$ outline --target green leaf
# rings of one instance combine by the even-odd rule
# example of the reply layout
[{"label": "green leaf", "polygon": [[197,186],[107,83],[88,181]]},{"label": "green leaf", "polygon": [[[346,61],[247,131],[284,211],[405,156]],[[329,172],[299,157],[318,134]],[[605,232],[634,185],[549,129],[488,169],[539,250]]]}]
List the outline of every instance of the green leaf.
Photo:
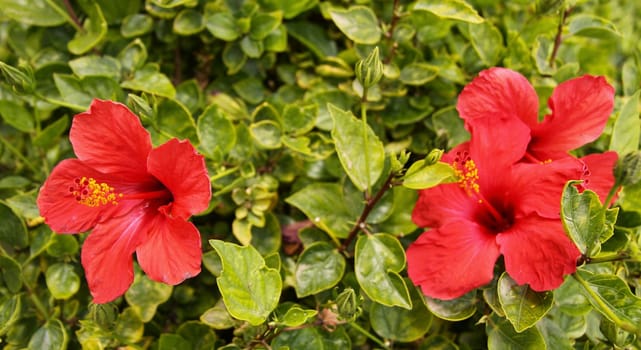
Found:
[{"label": "green leaf", "polygon": [[601,17],[589,14],[580,14],[571,17],[568,26],[568,31],[570,35],[583,36],[592,38],[613,40],[621,37],[621,34],[613,23],[606,19]]},{"label": "green leaf", "polygon": [[355,248],[355,264],[354,268],[357,280],[364,292],[374,301],[386,306],[398,306],[408,310],[412,310],[412,302],[405,282],[399,274],[405,266],[406,261],[404,249],[396,238],[388,234],[379,233],[374,235],[363,235],[358,238]]},{"label": "green leaf", "polygon": [[412,164],[403,177],[403,186],[412,189],[424,189],[436,186],[440,184],[455,182],[457,181],[457,176],[453,168],[449,164],[442,162],[438,162],[433,164],[425,165],[425,160],[419,160]]},{"label": "green leaf", "polygon": [[240,46],[244,54],[251,58],[259,58],[262,54],[264,50],[264,45],[262,41],[253,39],[248,36],[244,36],[240,42]]},{"label": "green leaf", "polygon": [[249,127],[250,132],[253,138],[255,143],[260,147],[267,149],[275,149],[281,147],[281,132],[280,125],[274,121],[268,120],[263,120],[256,123],[252,123]]},{"label": "green leaf", "polygon": [[335,42],[331,40],[325,30],[316,23],[305,21],[293,21],[286,24],[288,34],[308,48],[313,54],[322,59],[326,57],[336,56],[338,50]]},{"label": "green leaf", "polygon": [[27,133],[33,131],[35,128],[35,124],[33,115],[23,106],[15,102],[7,100],[2,100],[0,103],[0,115],[5,122],[20,131]]},{"label": "green leaf", "polygon": [[88,16],[84,21],[83,26],[83,30],[77,31],[73,39],[66,44],[70,52],[76,55],[80,55],[94,48],[106,36],[108,28],[107,22],[103,15],[100,5],[94,2],[88,1],[84,6]]},{"label": "green leaf", "polygon": [[143,68],[136,70],[132,79],[122,82],[121,87],[136,91],[146,92],[151,94],[169,98],[173,98],[176,93],[175,88],[165,74],[159,72],[158,66],[151,64],[147,64]]},{"label": "green leaf", "polygon": [[[22,270],[21,265],[15,260],[9,256],[0,255],[0,271],[4,284],[11,293],[17,293],[21,290],[22,286],[22,275],[21,277]],[[1,325],[0,329],[2,329]]]},{"label": "green leaf", "polygon": [[459,321],[464,320],[472,316],[476,311],[476,291],[472,291],[458,298],[450,300],[443,300],[431,298],[426,296],[425,301],[430,311],[438,317],[450,321]]},{"label": "green leaf", "polygon": [[296,329],[289,331],[279,333],[274,339],[271,344],[271,349],[278,349],[282,350],[287,349],[311,349],[338,350],[351,349],[352,345],[349,337],[343,328],[340,327],[330,332],[322,329],[321,327],[308,327],[300,329]]},{"label": "green leaf", "polygon": [[382,32],[379,26],[377,17],[371,8],[363,6],[351,6],[349,9],[343,9],[333,8],[329,10],[331,18],[338,28],[350,39],[359,44],[375,44],[379,42]]},{"label": "green leaf", "polygon": [[469,28],[470,37],[473,48],[486,66],[493,66],[497,64],[504,51],[503,37],[500,31],[494,25],[489,22],[484,22],[480,24],[470,24]]},{"label": "green leaf", "polygon": [[59,263],[48,266],[45,275],[45,279],[47,287],[55,299],[68,299],[76,293],[77,293],[80,287],[80,278],[74,269],[73,265],[65,263]]},{"label": "green leaf", "polygon": [[331,133],[339,159],[346,173],[357,188],[362,191],[370,190],[382,174],[385,160],[385,152],[383,144],[369,126],[356,118],[351,112],[342,110],[330,104],[328,107],[330,114],[334,122],[334,126]]},{"label": "green leaf", "polygon": [[538,35],[533,45],[531,55],[535,62],[538,72],[542,74],[550,75],[555,73],[556,69],[550,66],[549,60],[553,49],[553,43],[551,39],[543,35]]},{"label": "green leaf", "polygon": [[159,129],[168,135],[182,139],[189,139],[193,143],[197,142],[196,126],[191,114],[186,107],[176,100],[172,99],[163,99],[157,108],[156,122]]},{"label": "green leaf", "polygon": [[[232,327],[236,324],[234,320],[226,309],[223,299],[219,299],[213,307],[205,311],[200,317],[201,322],[215,329],[227,329]],[[215,254],[216,256],[215,252],[211,251]]]},{"label": "green leaf", "polygon": [[221,258],[223,269],[220,276],[216,280],[226,306],[230,314],[238,319],[247,321],[253,325],[259,325],[266,321],[268,315],[277,307],[281,292],[282,283],[279,271],[267,267],[264,260],[256,250],[251,246],[242,247],[234,244],[216,240],[210,240],[209,242]]},{"label": "green leaf", "polygon": [[579,193],[577,188],[575,187],[576,181],[569,181],[564,187],[561,206],[561,217],[566,231],[572,240],[583,254],[588,257],[592,257],[600,252],[603,237],[611,237],[614,227],[614,222],[618,208],[604,210],[598,196],[593,191],[589,190]]},{"label": "green leaf", "polygon": [[[134,343],[140,340],[144,333],[144,322],[141,318],[141,315],[132,307],[125,309],[120,315],[114,331],[116,337],[121,341],[125,343]],[[154,298],[153,293],[150,297]]]},{"label": "green leaf", "polygon": [[640,106],[639,101],[641,90],[637,90],[626,102],[621,109],[614,124],[610,141],[609,149],[615,151],[621,156],[634,151],[638,150],[641,133],[641,128],[639,128],[639,110]]},{"label": "green leaf", "polygon": [[67,348],[68,338],[65,328],[60,320],[56,319],[52,319],[48,321],[33,334],[28,344],[28,349],[31,350],[47,349],[56,350],[58,349],[63,350]]},{"label": "green leaf", "polygon": [[24,24],[38,26],[57,26],[65,23],[67,19],[59,10],[65,11],[60,8],[56,9],[53,7],[55,3],[45,0],[31,0],[27,1],[19,0],[0,0],[0,7],[2,14]]},{"label": "green leaf", "polygon": [[584,288],[584,293],[590,303],[595,309],[625,331],[633,333],[641,334],[641,298],[632,294],[630,288],[626,282],[616,275],[610,274],[595,274],[583,269],[579,269],[576,273],[575,277]]},{"label": "green leaf", "polygon": [[266,37],[281,24],[282,20],[283,13],[280,11],[268,12],[270,13],[262,12],[258,12],[251,17],[251,21],[249,35],[252,39],[257,40],[262,40]]},{"label": "green leaf", "polygon": [[56,87],[60,93],[61,100],[56,102],[61,105],[77,110],[86,110],[89,106],[94,98],[98,98],[110,100],[119,100],[122,94],[122,91],[115,80],[106,77],[98,76],[87,76],[80,79],[72,75],[59,74],[55,73],[53,76]]},{"label": "green leaf", "polygon": [[142,322],[149,322],[155,315],[157,307],[168,300],[171,295],[173,288],[171,285],[153,281],[144,274],[138,271],[137,270],[133,283],[124,295],[127,302],[140,318]]},{"label": "green leaf", "polygon": [[487,346],[489,350],[537,350],[546,349],[545,342],[539,330],[535,327],[531,327],[520,333],[517,333],[509,321],[492,313],[486,321],[486,331],[488,339]]},{"label": "green leaf", "polygon": [[300,306],[296,304],[290,303],[281,303],[274,313],[275,322],[280,325],[287,327],[297,327],[302,325],[307,322],[318,314],[317,310],[304,309]]},{"label": "green leaf", "polygon": [[226,154],[230,151],[236,142],[236,130],[231,120],[229,120],[224,112],[220,110],[217,106],[212,104],[205,109],[198,119],[197,127],[197,131],[200,142],[200,148],[208,157],[213,157],[217,149]]},{"label": "green leaf", "polygon": [[[134,75],[134,71],[138,70],[144,66],[148,56],[147,48],[140,39],[135,39],[120,51],[117,57],[120,62],[123,69],[128,76]],[[139,73],[138,78],[139,82],[134,79],[132,83],[134,87],[141,86],[146,89],[151,89],[156,90],[156,87],[144,87],[144,80],[154,80],[149,77],[153,77],[153,73],[159,70],[158,66],[153,65],[149,65],[146,70]],[[158,81],[162,81],[162,78],[158,78]]]},{"label": "green leaf", "polygon": [[205,25],[202,14],[201,12],[191,9],[184,9],[174,18],[173,27],[173,31],[177,34],[185,36],[193,35],[198,33],[204,29]]},{"label": "green leaf", "polygon": [[318,111],[318,107],[314,104],[306,106],[300,106],[296,104],[289,104],[284,107],[282,118],[283,129],[285,133],[296,135],[302,135],[312,130],[316,122],[316,118]]},{"label": "green leaf", "polygon": [[153,18],[146,14],[135,14],[127,16],[123,19],[120,30],[121,35],[125,38],[131,38],[143,35],[153,30]]},{"label": "green leaf", "polygon": [[192,348],[191,343],[184,338],[176,334],[170,334],[166,333],[160,335],[158,342],[158,350],[163,350],[184,349],[188,349]]},{"label": "green leaf", "polygon": [[414,5],[414,10],[421,10],[430,12],[440,18],[450,19],[470,23],[482,23],[484,20],[473,7],[463,0],[448,0],[442,1],[420,0]]},{"label": "green leaf", "polygon": [[187,340],[190,344],[190,348],[194,350],[200,350],[213,349],[216,341],[216,334],[206,325],[198,321],[185,321],[180,325],[176,331],[176,334]]},{"label": "green leaf", "polygon": [[338,284],[342,278],[345,270],[346,264],[345,258],[331,244],[324,242],[316,242],[307,246],[298,259],[295,272],[295,288],[297,296],[300,298],[318,293],[331,288]]},{"label": "green leaf", "polygon": [[28,237],[26,227],[23,221],[6,205],[0,202],[0,222],[3,222],[0,226],[0,242],[6,243],[6,244],[20,248],[26,247],[28,244]]},{"label": "green leaf", "polygon": [[232,85],[233,90],[242,98],[246,101],[252,104],[257,104],[263,101],[265,96],[265,89],[262,84],[262,81],[254,77],[250,77],[243,79],[236,82]]},{"label": "green leaf", "polygon": [[236,20],[231,13],[225,12],[219,12],[205,16],[205,26],[213,36],[222,40],[227,41],[233,41],[240,37],[241,32],[236,23]]},{"label": "green leaf", "polygon": [[399,77],[400,81],[406,84],[411,85],[422,85],[434,79],[438,76],[439,71],[439,67],[425,63],[419,62],[415,62],[407,65],[402,68]]},{"label": "green leaf", "polygon": [[295,17],[301,13],[314,7],[318,4],[318,0],[262,0],[261,4],[271,10],[281,10],[283,13],[283,18],[290,19]]},{"label": "green leaf", "polygon": [[546,292],[537,292],[530,289],[529,285],[519,285],[507,274],[503,273],[499,279],[498,284],[498,294],[501,305],[506,317],[512,324],[516,332],[520,333],[536,324],[552,307],[553,299],[553,293],[548,291]]},{"label": "green leaf", "polygon": [[11,328],[15,322],[19,320],[21,313],[22,308],[21,295],[17,294],[5,299],[0,299],[0,336],[4,336]]},{"label": "green leaf", "polygon": [[54,257],[59,257],[72,256],[76,254],[79,249],[79,245],[77,240],[73,235],[61,234],[56,234],[51,240],[51,242],[46,249],[47,249],[47,254]]},{"label": "green leaf", "polygon": [[102,76],[116,80],[120,80],[120,76],[121,66],[119,61],[111,56],[103,56],[90,55],[84,56],[69,61],[69,66],[77,77],[94,76]]},{"label": "green leaf", "polygon": [[423,300],[423,298],[415,287],[409,287],[413,309],[409,310],[395,306],[390,307],[375,303],[371,303],[369,315],[372,328],[380,335],[386,339],[390,339],[401,342],[410,342],[418,340],[426,334],[430,327],[432,322],[432,315],[427,308]]},{"label": "green leaf", "polygon": [[341,185],[333,183],[313,183],[288,197],[285,201],[301,210],[314,224],[329,234],[334,238],[346,238],[351,228],[350,222],[354,220],[344,202]]}]

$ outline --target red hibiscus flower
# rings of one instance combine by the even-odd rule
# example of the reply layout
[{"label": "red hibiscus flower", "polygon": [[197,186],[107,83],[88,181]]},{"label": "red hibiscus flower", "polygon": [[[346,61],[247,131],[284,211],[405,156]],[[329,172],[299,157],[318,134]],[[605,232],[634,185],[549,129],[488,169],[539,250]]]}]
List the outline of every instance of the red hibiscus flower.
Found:
[{"label": "red hibiscus flower", "polygon": [[70,139],[77,158],[64,160],[56,166],[40,190],[37,203],[45,222],[57,233],[76,233],[92,230],[83,244],[81,258],[90,290],[96,304],[108,302],[123,294],[133,281],[133,252],[137,257],[138,263],[151,279],[174,285],[200,273],[201,255],[201,241],[199,231],[188,219],[192,215],[208,208],[211,195],[210,183],[203,158],[188,141],[171,140],[156,148],[152,148],[150,136],[133,113],[124,105],[109,101],[94,100],[88,112],[75,115],[70,132]]},{"label": "red hibiscus flower", "polygon": [[[535,90],[525,77],[517,72],[505,68],[495,67],[483,71],[469,84],[465,87],[459,96],[457,108],[468,129],[472,134],[481,120],[490,119],[495,122],[508,118],[517,118],[527,125],[530,130],[530,140],[521,161],[532,162],[548,162],[570,156],[568,152],[595,140],[600,136],[613,109],[614,101],[614,88],[602,77],[587,75],[562,82],[554,90],[548,102],[550,113],[540,121],[538,117],[539,100]],[[585,165],[584,172],[581,177],[583,187],[601,194],[602,202],[613,183],[612,171],[618,158],[616,152],[606,152],[581,158]],[[511,130],[503,129],[503,135],[495,135],[501,139],[511,137]]]},{"label": "red hibiscus flower", "polygon": [[[418,226],[431,228],[410,245],[407,251],[408,273],[411,280],[428,296],[441,299],[453,299],[492,281],[496,261],[502,254],[506,272],[519,284],[528,284],[535,292],[556,289],[563,281],[564,275],[574,272],[580,252],[565,233],[559,215],[560,199],[565,182],[582,176],[582,163],[573,157],[546,163],[531,163],[517,162],[524,154],[530,139],[530,129],[517,118],[506,118],[499,125],[489,119],[479,120],[470,141],[444,155],[442,160],[451,164],[456,170],[460,179],[458,183],[446,184],[421,191],[411,217]],[[505,128],[511,130],[512,138],[500,139]]]}]

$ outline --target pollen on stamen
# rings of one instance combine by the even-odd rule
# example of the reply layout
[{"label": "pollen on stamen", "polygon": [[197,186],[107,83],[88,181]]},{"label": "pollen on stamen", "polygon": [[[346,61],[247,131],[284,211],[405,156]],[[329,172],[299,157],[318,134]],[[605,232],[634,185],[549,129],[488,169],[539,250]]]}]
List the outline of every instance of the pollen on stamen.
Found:
[{"label": "pollen on stamen", "polygon": [[82,177],[74,179],[74,186],[71,186],[69,190],[71,193],[79,203],[89,207],[96,207],[109,204],[114,205],[118,205],[118,199],[123,197],[123,193],[115,193],[114,188],[105,183],[99,183],[93,178]]},{"label": "pollen on stamen", "polygon": [[458,182],[460,187],[464,189],[468,195],[473,195],[480,192],[480,188],[477,182],[479,179],[478,170],[474,162],[467,152],[457,152],[454,161],[452,165],[459,180]]}]

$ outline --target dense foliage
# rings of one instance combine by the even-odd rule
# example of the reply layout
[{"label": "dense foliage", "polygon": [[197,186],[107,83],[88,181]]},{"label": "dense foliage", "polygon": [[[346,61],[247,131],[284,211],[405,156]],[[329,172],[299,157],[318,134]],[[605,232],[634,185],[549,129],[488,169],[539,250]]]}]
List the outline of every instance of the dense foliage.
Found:
[{"label": "dense foliage", "polygon": [[[512,1],[468,0],[0,0],[0,341],[5,349],[123,348],[140,349],[375,349],[506,349],[574,349],[641,348],[641,176],[639,98],[641,83],[640,4],[635,1],[562,0]],[[609,151],[618,152],[614,205],[571,181],[557,197],[566,233],[581,253],[577,268],[558,289],[538,292],[517,283],[497,265],[493,282],[449,301],[426,297],[408,277],[406,249],[424,232],[411,219],[418,190],[457,180],[456,173],[440,156],[471,137],[456,109],[458,93],[482,71],[498,65],[522,73],[538,92],[540,118],[549,113],[548,98],[560,83],[585,74],[603,76],[615,89],[614,109],[600,138],[572,152],[577,157]],[[213,192],[207,209],[190,218],[202,238],[202,272],[174,286],[154,281],[135,264],[135,280],[123,296],[104,304],[94,304],[80,257],[90,233],[56,234],[41,215],[36,200],[42,185],[61,161],[78,156],[68,138],[74,115],[87,111],[94,99],[120,101],[139,116],[155,148],[187,139],[204,158]]]}]

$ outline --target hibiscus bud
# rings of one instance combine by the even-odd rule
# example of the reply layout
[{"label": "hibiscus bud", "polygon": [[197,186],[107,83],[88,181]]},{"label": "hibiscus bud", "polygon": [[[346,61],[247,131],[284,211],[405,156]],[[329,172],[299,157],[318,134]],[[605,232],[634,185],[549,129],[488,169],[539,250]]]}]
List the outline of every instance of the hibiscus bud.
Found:
[{"label": "hibiscus bud", "polygon": [[18,68],[13,67],[2,62],[0,62],[0,70],[3,74],[6,80],[13,88],[17,92],[29,92],[35,90],[35,82],[32,69],[25,63],[21,61]]},{"label": "hibiscus bud", "polygon": [[617,183],[624,186],[628,185],[632,185],[638,183],[641,179],[641,151],[637,151],[630,153],[626,154],[622,159],[620,159],[615,169],[615,175]]},{"label": "hibiscus bud", "polygon": [[383,73],[383,65],[379,57],[379,51],[377,46],[366,58],[361,60],[356,64],[355,69],[356,76],[359,81],[363,87],[367,88],[371,87],[375,85],[379,82],[382,77]]},{"label": "hibiscus bud", "polygon": [[104,329],[112,329],[119,315],[118,312],[118,308],[112,303],[107,303],[105,304],[91,304],[90,311],[92,319],[98,326]]},{"label": "hibiscus bud", "polygon": [[362,300],[358,299],[355,292],[352,288],[346,288],[337,296],[336,301],[339,317],[340,319],[350,321],[354,319],[360,315],[361,311],[360,305]]},{"label": "hibiscus bud", "polygon": [[425,165],[431,165],[435,164],[440,161],[441,158],[444,152],[443,150],[439,149],[432,149],[425,159]]},{"label": "hibiscus bud", "polygon": [[635,336],[623,330],[615,324],[606,318],[602,318],[599,329],[608,340],[619,348],[623,348],[630,344],[631,342],[635,340]]}]

